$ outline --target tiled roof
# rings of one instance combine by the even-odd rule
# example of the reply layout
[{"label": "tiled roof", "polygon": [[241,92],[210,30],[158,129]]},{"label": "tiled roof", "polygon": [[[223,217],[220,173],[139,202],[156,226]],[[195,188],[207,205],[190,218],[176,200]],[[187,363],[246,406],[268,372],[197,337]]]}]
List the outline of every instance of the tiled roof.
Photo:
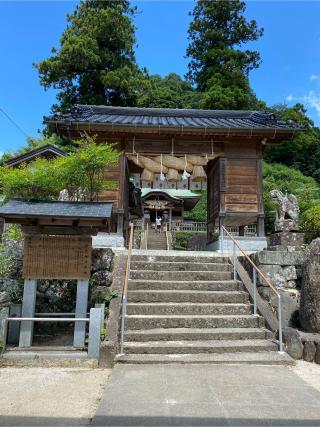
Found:
[{"label": "tiled roof", "polygon": [[112,126],[145,127],[188,128],[228,129],[285,130],[291,131],[304,129],[292,121],[279,121],[274,114],[268,112],[260,111],[220,110],[177,109],[153,108],[115,107],[86,105],[75,105],[69,113],[65,114],[59,114],[46,118],[46,122],[59,123],[67,125],[84,123],[85,124],[102,124]]},{"label": "tiled roof", "polygon": [[48,217],[62,217],[85,218],[96,218],[94,219],[102,218],[102,219],[111,217],[112,209],[112,203],[96,202],[78,202],[52,201],[28,201],[17,199],[13,199],[2,206],[0,206],[0,217],[16,216],[35,217],[43,216]]},{"label": "tiled roof", "polygon": [[66,152],[51,144],[47,144],[45,145],[35,149],[28,152],[12,158],[5,162],[5,165],[10,166],[12,166],[20,164],[24,162],[29,162],[39,157],[44,156],[54,157],[65,156]]}]

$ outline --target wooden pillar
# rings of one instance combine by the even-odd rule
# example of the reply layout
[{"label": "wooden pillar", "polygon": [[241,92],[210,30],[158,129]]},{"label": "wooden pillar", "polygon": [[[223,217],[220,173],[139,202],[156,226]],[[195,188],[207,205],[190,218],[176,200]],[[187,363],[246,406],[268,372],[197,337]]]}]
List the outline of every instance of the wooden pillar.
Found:
[{"label": "wooden pillar", "polygon": [[[75,318],[87,318],[88,295],[88,291],[89,285],[88,280],[77,280],[76,309]],[[75,322],[74,335],[74,344],[73,342],[74,347],[83,348],[85,344],[85,340],[86,324],[85,322]]]},{"label": "wooden pillar", "polygon": [[257,233],[258,237],[265,237],[265,233],[264,220],[264,216],[260,216],[258,217],[257,228]]}]

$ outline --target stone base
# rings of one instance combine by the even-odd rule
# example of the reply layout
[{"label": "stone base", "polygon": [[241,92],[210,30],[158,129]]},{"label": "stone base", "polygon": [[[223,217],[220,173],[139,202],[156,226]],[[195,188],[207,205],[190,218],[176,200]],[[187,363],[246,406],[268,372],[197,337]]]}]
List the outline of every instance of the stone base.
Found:
[{"label": "stone base", "polygon": [[278,246],[282,248],[279,250],[284,250],[284,248],[293,247],[298,248],[296,247],[301,247],[304,243],[304,233],[295,232],[287,231],[283,231],[271,234],[270,239],[270,246],[273,247]]},{"label": "stone base", "polygon": [[297,220],[287,219],[283,220],[277,220],[275,223],[275,231],[278,232],[285,231],[283,232],[297,231],[295,232],[299,231],[299,225]]},{"label": "stone base", "polygon": [[105,233],[101,232],[96,235],[92,237],[92,244],[93,248],[108,248],[115,247],[124,248],[124,237],[121,235],[117,233]]},{"label": "stone base", "polygon": [[[243,250],[247,252],[256,252],[261,251],[267,247],[267,239],[264,237],[250,237],[236,236],[235,239]],[[206,249],[208,251],[220,251],[220,241],[216,240],[207,244]],[[225,236],[224,241],[224,248],[223,248],[225,252],[232,252],[233,248],[233,243],[231,239]]]}]

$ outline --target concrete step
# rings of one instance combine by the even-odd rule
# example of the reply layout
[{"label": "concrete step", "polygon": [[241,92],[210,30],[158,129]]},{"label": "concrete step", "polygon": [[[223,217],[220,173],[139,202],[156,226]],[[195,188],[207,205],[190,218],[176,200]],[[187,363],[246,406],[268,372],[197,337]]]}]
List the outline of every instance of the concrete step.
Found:
[{"label": "concrete step", "polygon": [[162,328],[145,330],[127,330],[125,333],[125,342],[138,341],[138,342],[155,341],[202,340],[242,340],[265,339],[271,339],[273,336],[272,332],[265,329],[256,327],[256,328],[211,328],[206,329],[196,328],[176,328],[160,329]]},{"label": "concrete step", "polygon": [[120,363],[141,364],[169,364],[173,363],[196,364],[249,364],[272,365],[294,365],[295,361],[286,353],[272,352],[259,352],[253,353],[231,353],[217,354],[213,353],[189,354],[170,354],[166,355],[158,354],[144,354],[118,355],[116,358],[116,362]]},{"label": "concrete step", "polygon": [[130,279],[155,280],[163,280],[167,281],[169,280],[178,281],[182,281],[186,279],[186,277],[189,281],[220,280],[231,280],[231,272],[209,271],[211,272],[192,271],[188,271],[187,275],[183,274],[179,271],[151,271],[135,270],[131,270]]},{"label": "concrete step", "polygon": [[191,281],[187,280],[181,281],[161,280],[163,281],[155,280],[149,280],[139,279],[134,280],[130,279],[129,282],[129,290],[173,290],[171,291],[178,290],[211,291],[237,291],[245,289],[243,285],[240,281],[233,280],[203,281]]},{"label": "concrete step", "polygon": [[180,251],[180,255],[154,255],[150,254],[148,255],[133,255],[132,260],[133,261],[153,262],[157,261],[162,262],[187,262],[195,264],[198,263],[230,263],[229,258],[220,256],[214,256],[210,255],[206,256],[201,255],[197,256],[192,255],[188,256],[188,252],[184,251]]},{"label": "concrete step", "polygon": [[249,328],[264,327],[264,320],[261,316],[245,315],[132,315],[125,318],[125,326],[126,330],[140,330],[162,328],[223,328]]},{"label": "concrete step", "polygon": [[210,271],[217,271],[230,272],[232,269],[232,265],[225,263],[199,263],[195,264],[188,262],[161,262],[157,261],[155,262],[133,261],[130,266],[132,270],[158,271],[203,271],[201,272]]},{"label": "concrete step", "polygon": [[249,298],[247,292],[235,291],[210,291],[188,290],[181,290],[177,291],[169,290],[129,290],[128,295],[128,300],[130,303],[135,302],[142,302],[146,303],[155,302],[191,302],[195,303],[199,302],[204,303],[249,303]]},{"label": "concrete step", "polygon": [[183,315],[243,315],[251,313],[251,304],[239,304],[231,303],[227,304],[219,303],[127,303],[127,315]]},{"label": "concrete step", "polygon": [[125,343],[125,354],[187,354],[210,353],[227,353],[246,352],[275,351],[278,349],[278,345],[270,340],[219,340],[193,341],[188,340],[184,341],[161,341],[139,342],[129,342]]},{"label": "concrete step", "polygon": [[41,366],[51,367],[55,366],[60,367],[98,367],[98,361],[94,359],[89,359],[86,351],[62,351],[52,350],[34,349],[23,351],[19,350],[13,351],[15,350],[6,351],[0,359],[0,366],[32,366],[43,367]]}]

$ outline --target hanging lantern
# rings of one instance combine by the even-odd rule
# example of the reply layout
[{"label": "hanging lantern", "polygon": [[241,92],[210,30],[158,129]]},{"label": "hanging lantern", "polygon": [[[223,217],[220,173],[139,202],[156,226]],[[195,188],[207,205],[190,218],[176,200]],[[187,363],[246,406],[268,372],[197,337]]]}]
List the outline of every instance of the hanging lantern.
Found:
[{"label": "hanging lantern", "polygon": [[204,169],[203,166],[197,166],[195,165],[193,169],[193,173],[191,177],[192,181],[197,182],[202,182],[207,180],[207,177]]}]

